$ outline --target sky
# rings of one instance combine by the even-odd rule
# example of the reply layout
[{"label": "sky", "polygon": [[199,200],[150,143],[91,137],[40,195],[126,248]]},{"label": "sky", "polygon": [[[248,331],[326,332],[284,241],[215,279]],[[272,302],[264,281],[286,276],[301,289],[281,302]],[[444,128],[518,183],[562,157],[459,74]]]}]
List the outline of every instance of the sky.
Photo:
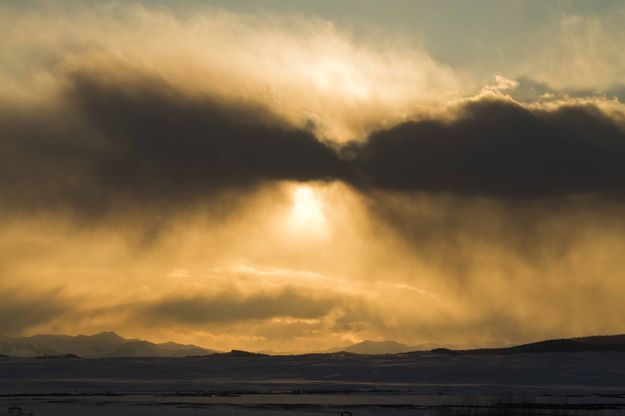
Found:
[{"label": "sky", "polygon": [[132,338],[190,343],[221,350],[238,349],[289,352],[317,351],[367,340],[393,340],[412,345],[432,343],[472,346],[506,345],[548,338],[625,333],[625,92],[625,3],[621,1],[256,1],[158,1],[149,2],[111,1],[6,1],[0,4],[0,271],[0,335],[89,334],[111,330]]}]

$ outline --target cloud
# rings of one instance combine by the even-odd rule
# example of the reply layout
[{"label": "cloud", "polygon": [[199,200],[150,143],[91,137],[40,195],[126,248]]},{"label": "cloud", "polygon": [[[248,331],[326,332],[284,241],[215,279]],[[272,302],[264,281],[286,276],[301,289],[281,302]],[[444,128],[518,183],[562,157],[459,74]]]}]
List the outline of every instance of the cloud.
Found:
[{"label": "cloud", "polygon": [[[51,9],[0,13],[3,61],[0,65],[0,270],[14,286],[39,288],[5,291],[0,313],[6,333],[31,333],[39,330],[74,333],[116,329],[130,335],[164,340],[173,338],[219,348],[321,349],[365,338],[393,338],[406,342],[485,342],[496,338],[519,342],[547,336],[582,335],[594,330],[615,331],[623,327],[622,301],[623,195],[625,188],[625,111],[615,81],[580,91],[585,82],[552,82],[552,77],[499,78],[481,89],[411,45],[357,39],[326,21],[301,17],[242,16],[211,9],[187,16],[116,3],[64,13]],[[315,224],[291,221],[300,189],[309,196],[302,207],[323,218],[324,238],[314,238]],[[63,295],[44,288],[64,287]]]},{"label": "cloud", "polygon": [[402,118],[418,109],[430,109],[457,95],[463,86],[452,69],[434,60],[421,48],[413,43],[394,39],[362,39],[324,19],[308,16],[280,16],[264,13],[255,15],[237,14],[221,9],[199,6],[189,13],[172,14],[165,9],[121,2],[67,8],[62,6],[18,7],[3,3],[0,18],[0,34],[3,38],[2,53],[6,58],[0,64],[0,82],[6,86],[3,92],[33,100],[54,92],[66,71],[86,68],[100,71],[104,77],[114,77],[120,64],[140,72],[161,77],[177,89],[193,95],[208,95],[228,100],[244,101],[269,109],[292,125],[314,129],[317,135],[329,140],[344,141],[362,136],[374,126]]},{"label": "cloud", "polygon": [[517,199],[547,197],[568,194],[587,194],[621,195],[625,190],[625,131],[618,119],[613,119],[594,105],[562,104],[551,109],[527,106],[502,98],[485,96],[460,105],[451,119],[441,120],[431,119],[407,122],[372,134],[367,141],[353,145],[347,151],[363,178],[375,188],[408,191],[440,191],[466,195],[478,195]]},{"label": "cloud", "polygon": [[386,250],[389,259],[381,263],[394,265],[393,275],[414,286],[423,288],[436,296],[418,298],[414,295],[402,301],[400,294],[394,295],[397,305],[410,303],[419,307],[399,309],[390,318],[384,313],[381,322],[371,319],[358,320],[357,314],[348,317],[364,331],[376,325],[386,334],[426,339],[446,337],[451,343],[453,339],[482,343],[494,339],[516,342],[586,333],[617,333],[622,330],[623,320],[616,312],[625,288],[622,283],[623,260],[618,254],[624,243],[625,228],[619,220],[625,212],[622,201],[593,196],[575,197],[567,196],[528,200],[502,199],[444,194],[379,191],[367,201],[380,250]]},{"label": "cloud", "polygon": [[54,321],[62,318],[70,308],[59,290],[45,291],[36,291],[31,293],[27,293],[23,290],[5,287],[0,289],[0,335],[12,335],[19,334],[33,327],[50,324]]},{"label": "cloud", "polygon": [[527,51],[525,60],[517,63],[516,74],[529,76],[539,81],[548,83],[562,89],[581,89],[598,90],[606,89],[616,83],[622,83],[622,75],[625,68],[625,54],[623,47],[624,30],[622,24],[625,12],[622,6],[612,10],[608,13],[584,16],[572,14],[562,16],[551,29],[540,35],[540,41]]},{"label": "cloud", "polygon": [[576,99],[601,100],[613,100],[621,103],[625,102],[625,86],[621,83],[615,83],[603,88],[557,88],[545,82],[541,82],[531,78],[523,76],[514,80],[506,80],[507,84],[505,90],[500,88],[503,85],[497,85],[500,89],[515,100],[527,104],[538,102],[544,102],[555,101],[559,102],[572,101]]},{"label": "cloud", "polygon": [[[217,199],[228,191],[240,194],[271,182],[341,180],[369,193],[370,189],[443,192],[520,199],[584,193],[617,194],[623,191],[624,141],[622,104],[591,97],[584,102],[568,94],[560,94],[546,106],[540,99],[554,90],[538,81],[512,81],[500,76],[489,92],[469,99],[459,99],[471,88],[460,88],[460,79],[453,71],[435,62],[424,51],[395,44],[370,44],[357,41],[331,24],[317,19],[242,16],[211,9],[192,18],[137,6],[113,5],[99,9],[75,11],[71,22],[55,8],[19,10],[5,8],[6,53],[13,58],[0,67],[4,88],[0,101],[0,209],[7,212],[47,211],[79,216],[181,209]],[[22,37],[34,26],[44,27],[51,37]],[[522,104],[511,100],[503,93],[528,100]]]},{"label": "cloud", "polygon": [[3,185],[3,206],[44,208],[49,209],[58,206],[75,211],[105,211],[112,206],[134,205],[164,207],[170,204],[181,206],[199,199],[209,199],[223,189],[252,187],[266,181],[277,180],[311,181],[339,177],[344,168],[336,153],[308,132],[288,125],[266,109],[250,103],[216,101],[213,97],[191,97],[158,80],[142,77],[129,84],[107,80],[102,74],[75,74],[70,78],[63,106],[46,114],[30,108],[16,114],[5,114],[0,121],[2,145],[0,181]]},{"label": "cloud", "polygon": [[[377,131],[362,140],[340,147],[320,140],[310,131],[292,126],[266,108],[253,103],[220,99],[209,95],[191,95],[160,79],[131,71],[119,73],[112,79],[99,72],[76,72],[67,78],[63,96],[54,106],[15,106],[0,112],[2,207],[6,211],[57,211],[90,215],[131,209],[177,209],[215,198],[224,191],[249,189],[274,181],[306,181],[343,180],[366,192],[370,188],[405,191],[427,191],[517,199],[576,194],[620,195],[625,189],[625,139],[618,102],[576,101],[572,98],[546,104],[521,104],[491,93],[450,106],[446,115],[409,121]],[[612,115],[599,105],[616,107]]]},{"label": "cloud", "polygon": [[193,325],[205,325],[211,323],[264,320],[277,317],[287,317],[307,319],[311,319],[323,317],[339,304],[338,299],[326,296],[307,295],[286,287],[274,292],[256,293],[247,295],[233,291],[228,291],[211,295],[194,295],[170,296],[145,307],[141,313],[147,321],[158,322],[164,320]]}]

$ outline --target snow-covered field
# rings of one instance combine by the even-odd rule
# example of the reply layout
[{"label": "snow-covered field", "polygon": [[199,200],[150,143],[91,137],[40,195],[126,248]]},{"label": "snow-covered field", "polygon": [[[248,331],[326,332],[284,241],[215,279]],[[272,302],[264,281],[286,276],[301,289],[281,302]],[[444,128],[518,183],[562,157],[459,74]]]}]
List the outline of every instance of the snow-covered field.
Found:
[{"label": "snow-covered field", "polygon": [[0,413],[14,405],[36,415],[217,415],[339,415],[343,411],[351,411],[353,415],[440,415],[450,406],[488,411],[499,403],[507,403],[522,410],[530,407],[534,414],[552,414],[555,406],[571,414],[616,415],[625,413],[625,353],[609,352],[588,353],[552,353],[491,356],[461,356],[418,353],[382,356],[331,355],[234,357],[216,356],[183,358],[35,359],[0,358]]}]

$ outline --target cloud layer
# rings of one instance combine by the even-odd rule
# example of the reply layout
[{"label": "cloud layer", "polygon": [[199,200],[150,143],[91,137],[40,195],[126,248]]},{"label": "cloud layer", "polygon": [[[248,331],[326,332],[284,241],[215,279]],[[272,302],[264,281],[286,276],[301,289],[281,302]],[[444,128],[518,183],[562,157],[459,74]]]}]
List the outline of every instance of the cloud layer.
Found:
[{"label": "cloud layer", "polygon": [[[89,75],[75,75],[61,104],[43,116],[36,107],[3,116],[0,123],[3,133],[2,153],[4,204],[37,208],[63,206],[80,209],[95,210],[125,203],[149,205],[186,204],[200,198],[207,198],[225,188],[236,188],[256,185],[260,182],[274,180],[317,180],[341,176],[342,166],[335,152],[318,141],[311,133],[293,128],[265,109],[252,104],[219,102],[212,97],[190,97],[182,94],[165,83],[143,78],[129,84],[108,82]],[[41,192],[19,192],[25,189],[39,189]]]},{"label": "cloud layer", "polygon": [[353,159],[360,172],[378,188],[411,191],[448,191],[452,193],[518,198],[544,197],[566,194],[592,194],[621,195],[625,189],[625,131],[620,119],[611,117],[592,104],[565,103],[552,109],[528,108],[510,99],[487,97],[458,106],[451,120],[424,120],[404,123],[373,134],[364,143],[354,146]]},{"label": "cloud layer", "polygon": [[392,338],[408,343],[431,342],[479,343],[528,341],[535,338],[623,331],[622,313],[625,230],[619,220],[625,212],[625,109],[614,87],[600,85],[603,95],[567,85],[547,86],[548,77],[510,79],[496,76],[494,84],[476,88],[463,74],[435,61],[420,48],[396,41],[361,41],[324,20],[302,17],[246,16],[210,9],[191,17],[117,4],[75,11],[69,18],[53,8],[45,11],[3,9],[4,54],[10,58],[0,64],[0,271],[6,283],[0,286],[0,333],[120,331],[129,336],[170,338],[216,348],[322,349],[368,338]]},{"label": "cloud layer", "polygon": [[2,134],[2,208],[12,210],[66,210],[70,213],[102,213],[134,207],[173,208],[211,199],[225,190],[249,188],[276,181],[310,181],[341,180],[367,193],[367,189],[440,192],[517,199],[586,194],[619,197],[625,189],[625,133],[622,104],[611,101],[570,99],[554,103],[522,104],[500,94],[487,94],[451,105],[447,112],[381,129],[346,145],[322,141],[309,130],[297,128],[259,104],[221,99],[208,95],[191,95],[165,82],[140,73],[116,74],[117,80],[108,80],[103,74],[79,72],[67,79],[62,96],[43,108],[36,106],[0,110],[0,130]]}]

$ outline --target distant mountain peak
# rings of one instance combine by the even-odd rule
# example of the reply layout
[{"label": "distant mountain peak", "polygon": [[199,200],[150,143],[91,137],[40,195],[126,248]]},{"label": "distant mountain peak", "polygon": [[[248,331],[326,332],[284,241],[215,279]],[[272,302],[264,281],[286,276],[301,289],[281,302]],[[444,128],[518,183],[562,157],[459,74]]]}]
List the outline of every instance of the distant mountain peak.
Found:
[{"label": "distant mountain peak", "polygon": [[358,343],[352,345],[388,345],[405,346],[407,347],[408,345],[396,341],[390,340],[377,341],[373,340],[365,340]]},{"label": "distant mountain peak", "polygon": [[388,340],[381,341],[365,340],[345,347],[333,348],[325,352],[335,353],[338,352],[343,352],[368,355],[383,354],[391,354],[415,351],[416,348],[396,341]]}]

